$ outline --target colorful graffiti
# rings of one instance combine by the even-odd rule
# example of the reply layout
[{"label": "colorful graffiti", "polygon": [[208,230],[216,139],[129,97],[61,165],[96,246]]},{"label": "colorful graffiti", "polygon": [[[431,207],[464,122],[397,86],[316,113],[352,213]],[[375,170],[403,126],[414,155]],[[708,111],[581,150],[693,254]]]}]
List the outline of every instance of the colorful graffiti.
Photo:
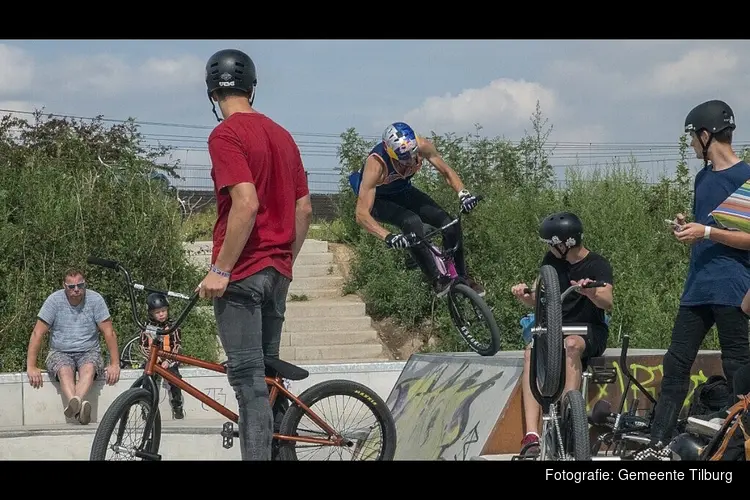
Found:
[{"label": "colorful graffiti", "polygon": [[[614,368],[617,375],[615,382],[611,384],[591,384],[588,391],[588,398],[587,409],[590,410],[596,402],[602,399],[609,401],[616,408],[619,404],[624,390],[628,391],[623,410],[628,411],[634,400],[638,399],[638,410],[644,410],[651,407],[650,401],[641,392],[639,388],[631,384],[630,388],[626,389],[627,379],[621,368],[619,357],[606,356],[605,361],[605,366]],[[662,356],[630,356],[629,370],[651,396],[657,400],[663,374]],[[689,390],[683,404],[683,411],[689,407],[695,390],[698,386],[706,381],[710,375],[722,373],[721,363],[719,355],[700,353],[691,370]]]},{"label": "colorful graffiti", "polygon": [[[397,459],[450,460],[468,460],[471,454],[478,454],[481,450],[480,435],[487,436],[493,427],[520,373],[520,367],[506,367],[460,361],[456,362],[437,361],[425,363],[416,361],[413,367],[407,367],[392,391],[388,401],[396,423],[398,436]],[[475,404],[482,394],[488,395],[480,404]],[[507,382],[502,386],[496,386],[503,377]],[[486,394],[492,388],[492,395]]]}]

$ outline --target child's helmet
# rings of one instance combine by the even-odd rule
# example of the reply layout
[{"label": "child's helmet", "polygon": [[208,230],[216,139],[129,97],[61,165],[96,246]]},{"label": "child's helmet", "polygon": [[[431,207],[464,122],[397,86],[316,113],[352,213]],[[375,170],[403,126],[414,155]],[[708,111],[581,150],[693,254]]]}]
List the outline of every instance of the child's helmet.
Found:
[{"label": "child's helmet", "polygon": [[156,309],[165,307],[169,307],[169,303],[166,296],[160,293],[152,293],[148,295],[147,300],[148,311],[150,312]]}]

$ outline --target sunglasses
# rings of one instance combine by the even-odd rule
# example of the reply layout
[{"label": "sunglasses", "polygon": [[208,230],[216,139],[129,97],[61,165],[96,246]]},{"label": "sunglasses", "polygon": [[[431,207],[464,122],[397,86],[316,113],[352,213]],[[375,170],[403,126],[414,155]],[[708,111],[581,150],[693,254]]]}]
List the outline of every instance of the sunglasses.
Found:
[{"label": "sunglasses", "polygon": [[79,282],[81,283],[73,284],[65,284],[66,288],[70,290],[73,290],[77,288],[80,289],[84,289],[86,285],[86,283],[84,282]]}]

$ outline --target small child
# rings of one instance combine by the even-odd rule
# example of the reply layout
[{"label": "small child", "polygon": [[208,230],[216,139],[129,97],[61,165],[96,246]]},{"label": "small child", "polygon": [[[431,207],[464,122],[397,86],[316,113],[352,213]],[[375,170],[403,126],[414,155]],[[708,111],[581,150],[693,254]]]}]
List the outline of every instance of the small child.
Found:
[{"label": "small child", "polygon": [[[158,293],[151,293],[147,298],[147,302],[149,318],[148,324],[162,328],[172,324],[169,320],[169,303],[165,295]],[[170,402],[174,419],[183,419],[184,417],[182,393],[179,387],[168,384],[171,397]],[[162,337],[162,350],[174,353],[179,352],[181,345],[181,331],[177,329]],[[157,361],[162,367],[181,379],[178,362],[159,358]],[[151,345],[153,341],[145,332],[141,332],[141,348],[145,356],[148,358]],[[156,375],[156,382],[159,382],[160,377]]]}]

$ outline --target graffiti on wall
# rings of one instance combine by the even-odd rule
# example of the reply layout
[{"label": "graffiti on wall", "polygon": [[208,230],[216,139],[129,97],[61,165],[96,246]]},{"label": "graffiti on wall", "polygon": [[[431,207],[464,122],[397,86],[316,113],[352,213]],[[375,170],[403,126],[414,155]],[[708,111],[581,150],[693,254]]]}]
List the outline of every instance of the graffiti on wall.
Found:
[{"label": "graffiti on wall", "polygon": [[[622,411],[628,411],[634,400],[638,400],[638,410],[644,410],[651,407],[651,403],[638,387],[633,384],[627,389],[626,385],[628,381],[621,367],[619,358],[607,359],[606,366],[614,368],[617,374],[615,382],[608,384],[591,384],[588,393],[587,410],[591,410],[595,403],[602,399],[609,401],[615,408],[619,405],[623,392],[627,390],[627,395],[624,406]],[[657,400],[663,374],[662,356],[630,356],[629,370],[651,396]],[[710,375],[722,373],[720,358],[717,356],[700,354],[696,360],[691,370],[689,388],[683,404],[683,410],[687,409],[691,402],[695,389],[707,380]]]},{"label": "graffiti on wall", "polygon": [[[467,460],[471,452],[478,453],[473,447],[481,445],[479,435],[488,431],[479,431],[481,423],[493,427],[502,408],[489,412],[484,422],[479,416],[483,412],[477,411],[476,402],[478,398],[494,387],[486,405],[492,408],[504,404],[507,396],[503,397],[504,390],[509,394],[517,378],[515,367],[490,366],[468,362],[456,363],[434,362],[413,370],[406,370],[391,392],[388,403],[396,422],[398,439],[397,454],[405,458],[416,458],[428,460]],[[495,386],[504,375],[511,377],[505,387]]]}]

